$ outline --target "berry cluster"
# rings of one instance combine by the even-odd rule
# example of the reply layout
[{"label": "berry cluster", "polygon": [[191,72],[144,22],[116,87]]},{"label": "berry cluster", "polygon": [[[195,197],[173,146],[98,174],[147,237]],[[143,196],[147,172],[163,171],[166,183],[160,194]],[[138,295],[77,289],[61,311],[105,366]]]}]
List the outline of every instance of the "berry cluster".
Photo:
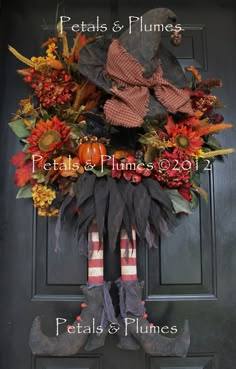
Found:
[{"label": "berry cluster", "polygon": [[30,74],[25,77],[24,81],[31,84],[31,86],[43,107],[48,108],[57,106],[58,104],[63,105],[71,100],[73,91],[75,90],[75,84],[73,81],[71,76],[67,74],[65,70],[59,70],[51,69],[42,73],[32,68],[30,70]]},{"label": "berry cluster", "polygon": [[142,163],[140,159],[132,155],[129,155],[122,159],[123,160],[118,160],[113,158],[107,161],[107,165],[112,167],[111,172],[111,176],[114,178],[120,179],[122,177],[126,179],[128,181],[130,181],[137,184],[141,182],[143,176],[144,177],[150,177],[152,173],[151,169],[146,164]]}]

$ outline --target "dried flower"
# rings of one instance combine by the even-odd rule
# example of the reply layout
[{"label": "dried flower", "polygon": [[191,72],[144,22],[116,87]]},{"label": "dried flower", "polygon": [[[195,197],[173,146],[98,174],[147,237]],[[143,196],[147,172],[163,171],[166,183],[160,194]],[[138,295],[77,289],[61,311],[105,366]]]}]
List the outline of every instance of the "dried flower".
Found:
[{"label": "dried flower", "polygon": [[193,66],[186,67],[185,69],[190,72],[191,72],[195,80],[199,82],[203,79],[202,78],[198,70],[192,65]]},{"label": "dried flower", "polygon": [[56,192],[50,188],[44,185],[40,184],[36,184],[36,185],[32,187],[32,197],[34,205],[38,210],[38,215],[43,216],[53,216],[58,214],[58,209],[52,208],[50,208],[50,206],[55,198],[56,198]]},{"label": "dried flower", "polygon": [[33,88],[34,92],[38,98],[40,103],[46,108],[54,107],[58,105],[63,105],[72,100],[72,94],[76,88],[76,83],[72,81],[72,77],[65,72],[65,70],[52,69],[46,70],[42,72],[31,69],[30,75],[25,77],[24,81],[31,84],[32,89]]}]

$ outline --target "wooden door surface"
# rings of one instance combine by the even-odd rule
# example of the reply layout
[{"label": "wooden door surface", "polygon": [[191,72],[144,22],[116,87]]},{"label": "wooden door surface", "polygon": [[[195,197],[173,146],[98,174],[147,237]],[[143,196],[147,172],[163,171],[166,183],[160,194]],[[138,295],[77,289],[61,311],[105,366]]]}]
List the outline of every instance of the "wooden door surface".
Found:
[{"label": "wooden door surface", "polygon": [[[131,369],[233,369],[236,360],[235,353],[236,340],[235,329],[236,315],[234,287],[236,256],[236,221],[235,170],[236,156],[232,155],[224,163],[218,162],[202,178],[202,186],[210,193],[208,205],[203,200],[198,210],[191,216],[183,216],[173,236],[161,239],[160,249],[145,250],[139,243],[138,248],[138,271],[140,280],[145,280],[144,297],[146,301],[150,320],[156,324],[181,326],[185,318],[189,320],[191,332],[191,345],[187,358],[148,356],[142,351],[122,351],[116,347],[117,337],[109,335],[104,347],[89,353],[82,350],[78,355],[71,357],[32,357],[28,343],[29,332],[34,317],[39,314],[42,318],[44,331],[49,335],[55,335],[55,317],[65,317],[70,323],[78,313],[83,296],[80,286],[87,281],[86,259],[76,250],[72,227],[66,226],[61,239],[62,249],[60,253],[55,253],[54,220],[39,218],[35,215],[30,200],[15,200],[16,189],[13,183],[14,168],[8,163],[11,156],[20,148],[20,144],[7,125],[18,101],[28,95],[27,89],[15,71],[23,66],[7,51],[7,44],[13,45],[26,56],[37,55],[41,44],[48,35],[53,32],[57,1],[28,2],[28,0],[11,2],[3,0],[1,9],[0,38],[1,133],[0,138],[1,161],[0,224],[1,241],[0,256],[1,315],[1,369]],[[98,14],[106,24],[117,19],[126,24],[129,15],[140,15],[149,9],[159,6],[168,7],[175,11],[185,28],[182,45],[177,49],[170,45],[168,35],[164,35],[164,41],[176,55],[183,66],[194,64],[205,77],[216,77],[223,80],[223,87],[216,92],[225,104],[224,114],[226,122],[236,122],[235,93],[236,71],[236,9],[233,1],[164,1],[158,5],[156,1],[92,0],[66,1],[60,9],[63,14],[71,17],[71,22],[75,23],[84,19],[91,22]],[[106,280],[114,281],[120,274],[119,253],[118,247],[115,252],[106,254]],[[236,133],[232,131],[221,134],[221,141],[224,147],[235,147]]]}]

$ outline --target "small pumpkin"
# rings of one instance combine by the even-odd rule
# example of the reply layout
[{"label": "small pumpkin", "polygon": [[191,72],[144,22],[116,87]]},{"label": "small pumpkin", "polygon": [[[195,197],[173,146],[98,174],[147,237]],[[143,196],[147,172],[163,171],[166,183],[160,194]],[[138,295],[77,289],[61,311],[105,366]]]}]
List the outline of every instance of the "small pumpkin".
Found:
[{"label": "small pumpkin", "polygon": [[133,150],[116,150],[113,155],[114,155],[114,158],[118,160],[123,159],[128,156],[133,154]]},{"label": "small pumpkin", "polygon": [[81,165],[92,164],[90,165],[99,166],[101,163],[101,155],[106,155],[107,153],[106,147],[102,143],[96,142],[86,142],[84,143],[83,143],[79,146],[78,155]]}]

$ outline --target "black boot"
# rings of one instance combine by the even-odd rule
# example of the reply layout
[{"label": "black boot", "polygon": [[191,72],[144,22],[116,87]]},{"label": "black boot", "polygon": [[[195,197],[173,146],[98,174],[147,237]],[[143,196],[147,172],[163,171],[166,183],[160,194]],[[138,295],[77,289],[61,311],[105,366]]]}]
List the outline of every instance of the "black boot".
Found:
[{"label": "black boot", "polygon": [[[119,289],[120,299],[120,310],[126,327],[127,333],[130,333],[140,344],[146,353],[153,355],[164,356],[176,356],[185,357],[187,353],[190,343],[190,336],[188,322],[185,322],[183,331],[177,338],[168,338],[156,333],[150,333],[152,330],[148,321],[145,316],[145,309],[142,303],[142,285],[137,281],[123,283],[120,279],[115,283],[117,283]],[[142,333],[147,331],[148,333]]]},{"label": "black boot", "polygon": [[126,332],[124,322],[120,315],[117,319],[118,320],[119,328],[118,334],[119,340],[117,347],[121,349],[132,350],[138,350],[140,347],[130,333]]},{"label": "black boot", "polygon": [[[91,339],[88,342],[87,350],[91,350],[103,345],[105,338],[105,333],[98,335],[95,333],[69,333],[68,331],[56,337],[49,337],[44,334],[41,329],[40,318],[36,317],[32,325],[29,342],[33,354],[42,355],[67,356],[76,354],[84,344],[88,336],[91,335]],[[80,321],[76,320],[73,324],[73,326],[77,327],[78,323],[82,326],[93,327],[93,321],[96,326],[102,325],[104,330],[106,330],[106,326],[109,318],[112,314],[109,298],[109,285],[106,283],[99,285],[94,285],[80,286],[85,296],[85,306],[80,315]]]},{"label": "black boot", "polygon": [[110,288],[110,282],[104,282],[103,287],[103,291],[104,307],[100,321],[100,325],[103,329],[101,333],[97,333],[91,334],[88,338],[85,348],[86,351],[91,351],[96,349],[97,348],[104,346],[105,341],[108,331],[108,327],[109,323],[117,323],[117,318],[116,320],[115,314],[114,307],[112,303],[111,297],[109,292]]}]

